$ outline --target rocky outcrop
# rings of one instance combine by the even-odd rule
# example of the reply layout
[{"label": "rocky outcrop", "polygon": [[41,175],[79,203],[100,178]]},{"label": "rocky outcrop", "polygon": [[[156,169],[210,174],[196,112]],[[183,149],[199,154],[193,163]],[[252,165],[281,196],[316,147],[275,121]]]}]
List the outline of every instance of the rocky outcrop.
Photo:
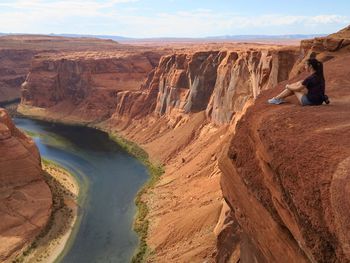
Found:
[{"label": "rocky outcrop", "polygon": [[234,51],[225,53],[223,61],[219,64],[213,95],[206,109],[207,113],[213,123],[220,124],[230,123],[236,113],[241,112],[249,99],[256,98],[262,90],[268,89],[273,87],[278,83],[284,80],[288,79],[291,70],[297,58],[298,52],[294,49],[288,49],[255,50],[250,50],[242,52],[236,52]]},{"label": "rocky outcrop", "polygon": [[[241,121],[235,133],[233,122],[230,131],[235,134],[228,150],[228,157],[221,158],[219,162],[219,170],[211,170],[210,166],[215,159],[205,160],[206,166],[194,156],[185,156],[200,140],[202,134],[208,133],[210,125],[204,122],[187,142],[178,140],[180,133],[185,133],[188,122],[193,122],[192,117],[187,120],[185,106],[191,86],[185,81],[187,76],[175,62],[179,55],[174,56],[170,65],[165,63],[157,68],[156,78],[160,88],[157,99],[156,112],[159,117],[145,122],[139,127],[131,125],[123,131],[130,138],[141,143],[146,141],[145,148],[151,153],[164,154],[171,171],[167,172],[152,195],[152,201],[157,196],[165,197],[166,190],[174,194],[168,202],[157,199],[149,203],[152,213],[151,218],[174,225],[183,227],[188,225],[185,218],[176,218],[177,213],[169,213],[169,207],[174,207],[176,212],[182,202],[189,202],[186,194],[181,202],[176,191],[180,184],[183,190],[199,181],[182,178],[187,174],[191,179],[193,174],[189,173],[188,162],[208,174],[222,174],[221,185],[225,199],[231,209],[232,214],[223,206],[219,206],[220,216],[217,209],[211,211],[212,215],[217,215],[218,224],[214,230],[216,234],[217,250],[212,255],[204,254],[205,259],[210,258],[218,262],[237,261],[239,257],[242,262],[347,262],[349,258],[349,227],[347,221],[349,204],[340,197],[347,195],[348,155],[349,141],[339,134],[349,134],[347,122],[349,111],[347,104],[349,82],[345,76],[349,73],[346,68],[349,57],[346,45],[336,51],[332,51],[332,57],[327,57],[329,51],[323,51],[317,54],[319,59],[325,61],[327,92],[331,97],[335,108],[320,107],[300,108],[294,98],[293,104],[279,107],[266,105],[266,100],[281,89],[285,84],[273,88],[278,83],[290,77],[293,66],[300,66],[301,62],[297,60],[297,52],[290,50],[259,52],[231,52],[219,60],[217,78],[206,110],[210,120],[216,124],[224,124],[236,119],[234,113],[226,114],[222,111],[215,115],[212,110],[215,99],[226,101],[226,112],[242,113],[249,98],[256,98],[254,105]],[[181,242],[179,238],[186,239],[181,230],[176,230],[172,227],[164,229],[160,223],[156,223],[150,227],[151,238],[149,242],[155,250],[153,260],[161,258],[169,261],[191,259],[196,262],[203,253],[180,252],[182,247],[189,247],[195,252],[192,243]],[[235,90],[245,101],[240,101],[239,96],[229,95],[219,90]],[[180,96],[184,83],[189,85],[184,96]],[[182,113],[181,117],[171,120],[174,113]],[[332,140],[333,136],[339,136],[337,145]],[[204,208],[198,209],[190,206],[192,211],[204,211]],[[161,127],[161,122],[167,122],[167,128]],[[306,74],[302,74],[295,77],[300,80]],[[192,214],[183,207],[184,214]],[[158,135],[147,136],[150,131]],[[212,236],[208,234],[206,240],[212,240]],[[205,149],[198,147],[197,154]],[[214,143],[213,137],[205,137]],[[166,60],[171,61],[170,55]],[[193,236],[192,240],[199,240]],[[216,204],[208,201],[210,205]],[[203,234],[198,228],[197,232]]]},{"label": "rocky outcrop", "polygon": [[320,61],[325,62],[337,56],[342,54],[346,54],[350,52],[350,27],[348,26],[338,32],[325,37],[313,38],[315,39],[302,40],[300,46],[300,56],[297,62],[294,66],[291,73],[291,77],[294,77],[300,74],[304,69],[304,64],[306,60],[311,57],[317,57]]},{"label": "rocky outcrop", "polygon": [[0,216],[1,220],[0,225],[0,261],[3,262],[12,257],[26,245],[30,243],[41,230],[46,226],[51,212],[52,199],[50,189],[43,179],[39,153],[33,141],[18,130],[14,125],[5,110],[0,109]]},{"label": "rocky outcrop", "polygon": [[129,46],[131,45],[123,45],[111,40],[106,39],[88,38],[86,37],[80,38],[38,35],[6,35],[4,36],[0,36],[0,103],[20,98],[20,88],[26,77],[29,72],[30,65],[33,58],[36,54],[54,54],[60,52],[102,52],[111,51],[118,52],[133,51],[140,54],[140,49],[142,49],[146,52],[151,49]]},{"label": "rocky outcrop", "polygon": [[117,120],[121,116],[133,118],[141,117],[152,112],[159,116],[166,116],[172,118],[182,114],[194,113],[205,110],[211,121],[217,124],[226,124],[230,122],[236,112],[241,112],[247,100],[257,97],[261,90],[271,88],[281,81],[288,79],[289,73],[298,57],[298,51],[292,48],[276,49],[255,48],[251,50],[247,49],[235,51],[206,51],[163,56],[154,72],[149,77],[143,86],[142,91],[121,93],[121,98],[113,118]]},{"label": "rocky outcrop", "polygon": [[179,54],[163,57],[158,67],[162,72],[158,80],[159,94],[158,92],[157,105],[155,111],[158,115],[170,114],[172,110],[178,110],[185,113],[194,112],[198,112],[206,109],[208,103],[214,88],[217,74],[217,68],[224,55],[218,51],[207,51],[205,52],[196,52],[193,54]]},{"label": "rocky outcrop", "polygon": [[332,98],[332,106],[298,107],[296,102],[282,106],[267,105],[266,100],[281,90],[283,85],[262,93],[238,124],[235,135],[231,141],[226,155],[220,160],[219,165],[223,173],[221,184],[225,198],[233,211],[243,233],[240,245],[242,262],[314,262],[350,262],[350,238],[349,212],[350,204],[346,197],[349,193],[349,179],[350,135],[349,117],[350,109],[348,101],[350,97],[348,76],[350,72],[346,65],[350,64],[350,53],[346,55],[341,51],[333,54],[335,58],[324,63],[328,95]]},{"label": "rocky outcrop", "polygon": [[129,92],[139,88],[147,75],[156,65],[160,57],[159,53],[151,52],[130,53],[124,52],[93,52],[85,53],[73,52],[75,53],[56,54],[37,56],[33,61],[30,72],[22,86],[22,104],[44,108],[53,108],[53,111],[64,113],[66,117],[73,116],[82,121],[93,122],[105,120],[113,114],[116,108],[120,103],[125,101],[125,93],[119,94],[119,92],[127,91]]},{"label": "rocky outcrop", "polygon": [[32,106],[49,110],[44,113],[64,120],[71,119],[87,122],[97,122],[110,118],[118,122],[127,123],[134,119],[138,119],[150,114],[176,119],[182,114],[194,113],[205,110],[208,116],[214,123],[221,124],[230,123],[235,113],[241,111],[247,101],[251,98],[255,98],[263,89],[267,89],[288,78],[291,69],[297,57],[297,50],[293,48],[288,49],[259,47],[252,49],[245,47],[237,50],[199,51],[193,51],[189,50],[185,53],[179,53],[162,57],[155,68],[159,57],[159,53],[143,53],[139,54],[129,53],[76,53],[61,55],[37,56],[33,63],[30,73],[22,87],[22,105]]},{"label": "rocky outcrop", "polygon": [[20,88],[25,79],[30,67],[31,60],[37,52],[35,51],[31,50],[3,49],[2,51],[0,47],[0,102],[9,101],[13,100],[21,96],[20,92]]},{"label": "rocky outcrop", "polygon": [[[235,217],[223,200],[219,183],[221,173],[217,165],[217,156],[228,137],[227,126],[245,106],[245,102],[258,96],[261,90],[270,88],[278,82],[287,79],[297,55],[297,48],[258,47],[246,46],[234,50],[200,51],[186,50],[186,52],[163,56],[156,67],[140,67],[150,71],[147,78],[128,87],[111,81],[107,82],[103,76],[115,77],[131,70],[130,63],[137,63],[128,56],[122,60],[118,58],[104,60],[100,55],[91,61],[86,53],[79,58],[71,59],[67,56],[55,59],[49,57],[37,58],[23,88],[21,111],[36,115],[36,108],[43,112],[42,116],[65,121],[74,119],[80,123],[86,120],[104,121],[93,125],[109,131],[118,132],[125,137],[138,143],[147,150],[152,159],[166,164],[167,170],[152,195],[147,201],[150,208],[149,244],[154,253],[149,260],[188,261],[199,262],[204,258],[224,262],[228,260],[237,261],[240,256],[240,228]],[[95,108],[87,108],[83,106],[92,101],[96,101],[96,107],[106,114],[107,119],[99,117]],[[117,90],[114,96],[97,97],[105,90]],[[102,76],[94,82],[90,81],[98,74]],[[107,66],[121,63],[118,68]],[[93,68],[101,68],[101,72],[95,72]],[[81,114],[84,110],[90,119]],[[104,108],[109,104],[108,111]]]},{"label": "rocky outcrop", "polygon": [[[336,37],[329,36],[326,40],[315,40],[302,42],[301,49],[261,46],[243,47],[235,49],[187,50],[162,57],[143,83],[138,82],[138,87],[118,91],[106,118],[93,118],[104,121],[93,125],[102,129],[118,133],[142,146],[149,154],[152,160],[164,163],[167,170],[153,190],[143,197],[150,210],[148,217],[150,221],[147,243],[152,251],[148,262],[202,262],[206,260],[210,262],[343,262],[349,261],[349,202],[343,198],[349,194],[348,178],[350,149],[348,120],[349,112],[349,84],[347,66],[350,62],[349,52],[346,37],[340,43]],[[316,107],[300,107],[294,98],[284,105],[268,105],[265,100],[280,91],[287,82],[303,78],[302,70],[303,62],[312,54],[325,62],[327,92],[331,99],[331,105]],[[32,114],[37,109],[29,105],[43,106],[42,110],[60,120],[66,120],[75,115],[77,123],[82,120],[79,108],[91,99],[91,92],[84,93],[83,99],[76,103],[66,90],[58,103],[48,104],[49,100],[40,99],[41,93],[48,85],[43,85],[37,93],[30,89],[23,100]],[[71,115],[54,115],[54,110],[65,111],[60,105],[67,105],[68,100],[72,106]],[[34,87],[32,78],[28,78],[27,87]],[[90,74],[84,69],[79,72],[80,77]],[[35,72],[39,80],[42,63]],[[85,64],[86,58],[78,62],[78,67]],[[104,98],[106,105],[111,98]],[[55,67],[58,75],[61,68]]]}]

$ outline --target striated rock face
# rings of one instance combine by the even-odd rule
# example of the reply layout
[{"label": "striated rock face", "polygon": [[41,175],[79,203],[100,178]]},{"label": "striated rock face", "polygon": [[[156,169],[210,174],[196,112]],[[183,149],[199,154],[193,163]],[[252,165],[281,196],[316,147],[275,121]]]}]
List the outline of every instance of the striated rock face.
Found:
[{"label": "striated rock face", "polygon": [[189,51],[172,55],[163,56],[156,68],[160,55],[156,53],[127,54],[115,53],[75,53],[63,55],[37,56],[33,63],[30,73],[22,87],[22,105],[33,106],[48,110],[47,115],[53,115],[60,111],[61,115],[55,117],[67,120],[71,118],[86,122],[106,120],[110,117],[118,122],[128,123],[133,119],[138,119],[150,114],[177,118],[178,115],[205,111],[212,122],[219,124],[229,123],[236,112],[240,112],[248,100],[257,96],[261,90],[270,88],[279,82],[288,78],[289,73],[297,58],[297,50],[293,48],[259,47],[249,49],[246,47],[235,50],[201,51]]},{"label": "striated rock face", "polygon": [[126,49],[128,48],[114,41],[90,38],[73,38],[53,36],[35,35],[9,35],[7,36],[0,36],[0,102],[3,102],[20,98],[20,91],[21,85],[24,81],[29,71],[31,61],[36,54],[48,52],[55,53],[65,51],[71,51],[104,50],[102,51],[113,50]]},{"label": "striated rock face", "polygon": [[297,58],[298,53],[296,49],[277,49],[265,50],[260,48],[256,50],[224,51],[207,51],[163,56],[154,72],[150,74],[141,91],[120,93],[121,97],[118,103],[117,110],[113,118],[116,119],[129,114],[131,118],[140,117],[152,112],[159,116],[170,116],[185,113],[192,113],[205,110],[212,122],[219,124],[229,123],[236,112],[240,112],[248,100],[257,96],[261,90],[271,88],[281,81],[288,79],[289,74]]},{"label": "striated rock face", "polygon": [[43,179],[41,173],[42,173],[39,153],[33,141],[20,132],[14,125],[5,110],[0,109],[0,219],[0,262],[6,260],[32,241],[35,237],[45,226],[49,218],[51,211],[52,199],[50,189]]},{"label": "striated rock face", "polygon": [[34,60],[29,74],[22,86],[22,104],[42,108],[54,108],[54,111],[60,111],[68,115],[73,115],[85,121],[100,121],[111,116],[120,101],[124,101],[126,95],[117,93],[124,91],[131,91],[139,88],[147,75],[157,65],[160,55],[152,52],[137,53],[117,52],[92,52],[86,53],[76,52],[57,55],[47,55],[37,56]]},{"label": "striated rock face", "polygon": [[124,91],[118,92],[117,97],[117,105],[115,111],[110,119],[118,122],[122,121],[124,123],[130,123],[131,120],[135,119],[139,119],[153,113],[155,109],[156,105],[156,101],[159,89],[158,84],[159,78],[161,71],[158,66],[157,68],[152,70],[148,75],[146,80],[142,84],[140,90],[134,91]]},{"label": "striated rock face", "polygon": [[31,58],[32,59],[36,53],[36,51],[30,50],[4,49],[2,51],[0,47],[0,102],[5,101],[9,101],[20,97],[20,88],[25,79],[30,67]]},{"label": "striated rock face", "polygon": [[257,97],[261,90],[272,88],[278,83],[284,80],[288,79],[289,74],[297,58],[298,52],[293,49],[283,49],[275,50],[261,50],[241,52],[228,52],[224,54],[224,58],[219,65],[213,95],[207,108],[207,114],[214,123],[221,124],[229,123],[236,112],[241,112],[244,106],[249,99]]},{"label": "striated rock face", "polygon": [[216,79],[217,67],[221,59],[221,53],[218,51],[213,51],[193,52],[189,51],[185,53],[175,54],[162,57],[158,65],[148,76],[139,91],[128,91],[121,93],[120,99],[115,113],[111,118],[117,120],[122,118],[126,119],[139,118],[154,113],[159,116],[166,115],[170,115],[172,111],[176,113],[180,112],[182,113],[197,112],[206,109],[208,102],[213,91]]},{"label": "striated rock face", "polygon": [[221,159],[219,164],[223,174],[221,184],[224,196],[242,229],[241,252],[241,262],[304,262],[350,262],[350,223],[350,203],[348,199],[350,186],[350,137],[349,114],[350,82],[347,77],[350,73],[349,68],[345,66],[350,64],[350,54],[344,55],[343,51],[324,64],[327,87],[327,92],[332,99],[332,106],[306,107],[297,106],[296,102],[282,106],[267,105],[266,100],[281,90],[283,85],[262,94],[239,122],[235,134],[227,150],[228,154]]},{"label": "striated rock face", "polygon": [[[151,211],[150,215],[149,244],[154,251],[151,261],[178,259],[182,261],[200,262],[205,257],[219,262],[236,261],[240,258],[240,241],[242,237],[240,228],[235,217],[223,200],[219,183],[221,173],[217,166],[216,156],[221,150],[227,138],[225,125],[219,127],[215,124],[228,124],[243,107],[248,100],[257,96],[262,89],[267,89],[287,78],[298,53],[295,48],[257,47],[250,49],[245,47],[229,50],[207,51],[190,51],[162,57],[157,67],[150,71],[146,79],[135,86],[119,90],[114,97],[98,98],[91,90],[98,94],[102,93],[103,78],[99,78],[94,89],[83,89],[84,95],[80,101],[75,91],[89,86],[78,84],[83,78],[88,83],[90,71],[83,67],[89,60],[87,56],[73,62],[69,61],[37,59],[23,89],[22,108],[36,109],[30,105],[43,107],[44,112],[43,117],[50,116],[56,119],[66,120],[74,117],[79,123],[86,120],[81,109],[85,110],[93,120],[99,120],[95,109],[86,109],[82,106],[94,99],[101,111],[106,113],[105,106],[112,100],[107,116],[112,112],[111,117],[97,125],[101,128],[119,132],[127,138],[137,142],[149,152],[151,157],[166,164],[167,170],[154,192],[154,196],[147,201]],[[55,77],[61,75],[67,75],[65,89],[58,88],[50,74]],[[56,91],[63,91],[57,100],[47,100],[49,94],[60,94]],[[67,105],[67,101],[71,101],[71,111],[65,115],[66,108],[59,105]],[[52,67],[54,71],[49,74],[47,64],[61,65]],[[64,63],[76,65],[65,71]],[[98,65],[100,59],[92,60],[89,65]],[[123,60],[124,66],[128,67],[129,60]],[[76,79],[80,80],[75,85],[69,83]],[[118,76],[119,70],[109,76]]]},{"label": "striated rock face", "polygon": [[206,109],[209,100],[214,89],[217,73],[217,68],[224,55],[218,51],[208,51],[206,52],[196,52],[193,54],[180,54],[164,57],[162,59],[158,67],[163,70],[158,80],[159,92],[157,100],[157,105],[155,111],[158,115],[169,114],[174,108],[185,113],[194,112],[198,112]]},{"label": "striated rock face", "polygon": [[[140,145],[149,153],[151,158],[165,164],[166,172],[152,191],[144,196],[150,211],[148,217],[150,222],[147,242],[153,252],[148,262],[202,262],[206,260],[210,262],[341,262],[350,261],[349,240],[349,202],[345,197],[349,195],[349,115],[350,83],[348,78],[350,58],[346,37],[339,43],[338,38],[330,36],[325,40],[317,40],[303,42],[299,51],[293,48],[263,47],[193,51],[185,50],[181,53],[164,56],[143,82],[137,82],[138,87],[117,90],[116,97],[102,97],[109,110],[104,118],[97,118],[93,110],[87,110],[94,120],[106,120],[96,126],[109,131],[117,132]],[[327,93],[331,99],[331,105],[316,107],[300,107],[294,98],[288,99],[289,103],[278,106],[266,104],[266,100],[281,91],[285,82],[303,78],[301,71],[304,62],[312,53],[325,62]],[[84,120],[81,113],[84,105],[93,98],[91,90],[101,94],[93,88],[84,90],[81,101],[75,92],[86,86],[75,84],[58,97],[58,102],[48,100],[42,93],[49,85],[43,85],[36,93],[34,83],[39,83],[41,71],[40,67],[35,74],[39,79],[35,82],[28,76],[23,103],[29,105],[42,106],[46,113],[64,112],[64,107],[57,107],[69,101],[72,108],[69,114],[54,117],[63,121],[75,115],[78,122]],[[96,103],[104,111],[101,98],[95,97]],[[88,75],[85,70],[77,71],[79,76]],[[78,64],[84,65],[88,59],[83,57]],[[56,74],[60,74],[61,67],[56,67]],[[222,151],[224,156],[216,160]],[[244,116],[236,126],[241,115]],[[70,72],[76,72],[74,67]]]}]

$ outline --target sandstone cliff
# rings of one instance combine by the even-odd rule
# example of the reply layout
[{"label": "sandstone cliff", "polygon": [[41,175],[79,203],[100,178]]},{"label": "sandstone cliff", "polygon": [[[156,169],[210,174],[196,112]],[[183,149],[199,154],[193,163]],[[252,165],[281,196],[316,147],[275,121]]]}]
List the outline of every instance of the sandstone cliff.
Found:
[{"label": "sandstone cliff", "polygon": [[0,102],[5,101],[10,101],[17,98],[20,98],[20,88],[25,79],[30,67],[30,63],[36,52],[31,50],[4,49],[2,51],[0,47]]},{"label": "sandstone cliff", "polygon": [[67,118],[71,117],[82,122],[93,122],[105,120],[111,116],[122,96],[117,93],[124,91],[131,91],[139,88],[147,75],[157,64],[161,54],[154,52],[142,52],[138,53],[122,52],[75,52],[73,53],[39,55],[33,60],[31,69],[26,80],[22,85],[22,104],[27,105],[51,109],[51,112],[55,112]]},{"label": "sandstone cliff", "polygon": [[[92,74],[85,65],[89,60],[88,56],[75,60],[74,66],[67,71],[65,67],[55,66],[49,75],[48,64],[57,62],[52,58],[37,60],[24,86],[21,112],[63,121],[87,122],[102,129],[118,133],[140,144],[150,155],[151,159],[165,163],[166,171],[156,186],[143,197],[150,208],[148,238],[147,242],[152,252],[149,256],[149,262],[200,262],[206,261],[227,262],[292,262],[349,262],[349,203],[342,197],[348,195],[348,179],[349,135],[349,108],[348,79],[349,47],[345,29],[341,34],[302,42],[300,49],[271,46],[240,46],[236,48],[187,49],[161,58],[158,65],[152,68],[144,82],[141,78],[128,88],[118,90],[115,97],[107,95],[96,97],[95,107],[86,107],[94,98],[93,93],[100,94],[109,87],[103,87],[104,79],[96,79],[96,86],[80,85],[80,80],[90,80]],[[286,82],[304,78],[303,63],[311,55],[316,56],[325,62],[327,90],[332,102],[330,106],[310,107],[300,107],[294,98],[287,104],[279,106],[266,104],[267,98],[278,92]],[[61,74],[68,77],[65,83],[74,82],[68,89],[57,89],[56,77]],[[51,91],[58,96],[50,100]],[[112,74],[117,76],[122,69],[118,69]],[[69,105],[69,115],[63,105]],[[102,101],[108,106],[108,113]],[[98,58],[90,64],[98,63]]]},{"label": "sandstone cliff", "polygon": [[35,35],[9,35],[7,36],[0,36],[0,102],[10,101],[11,100],[20,98],[20,91],[21,85],[24,81],[29,71],[32,59],[38,54],[64,52],[71,51],[110,51],[112,50],[117,52],[121,50],[125,53],[125,50],[140,50],[140,48],[136,48],[128,45],[123,45],[111,40],[107,40],[91,38],[74,38],[53,36]]},{"label": "sandstone cliff", "polygon": [[[223,262],[229,258],[233,260],[239,258],[239,230],[236,221],[232,221],[233,215],[223,200],[219,182],[221,173],[217,165],[217,156],[228,139],[231,128],[229,124],[244,108],[246,102],[256,97],[263,89],[267,89],[287,78],[298,55],[297,48],[245,45],[230,49],[219,49],[215,51],[189,49],[172,55],[163,56],[154,69],[143,62],[148,60],[139,56],[133,60],[128,57],[124,59],[116,58],[104,59],[103,54],[95,54],[95,59],[91,60],[88,54],[68,54],[63,57],[37,57],[34,62],[23,88],[21,111],[28,114],[64,121],[87,122],[103,129],[120,133],[127,138],[137,142],[148,151],[152,159],[166,164],[166,173],[147,199],[151,211],[149,216],[150,226],[148,243],[153,252],[149,260],[189,261],[196,262],[211,258]],[[149,71],[148,77],[142,82],[134,72],[135,68],[129,65],[138,61],[142,66],[142,75]],[[122,80],[120,84],[114,82],[115,78],[127,73],[126,78],[134,78],[132,85],[126,86]],[[96,107],[85,107],[95,101]],[[108,91],[103,97],[98,95]],[[114,97],[111,91],[117,91]],[[232,243],[231,237],[237,241]]]},{"label": "sandstone cliff", "polygon": [[[306,41],[311,44],[304,54],[316,53],[317,57],[328,61],[324,64],[328,95],[332,98],[332,105],[316,107],[298,107],[295,99],[290,100],[294,103],[277,107],[273,105],[266,105],[266,100],[278,92],[285,83],[268,92],[264,92],[255,102],[238,124],[235,135],[231,141],[228,152],[219,162],[223,175],[221,183],[225,198],[234,212],[237,220],[243,231],[241,245],[241,261],[246,262],[278,262],[282,259],[286,262],[350,262],[350,240],[349,185],[350,128],[349,123],[349,92],[350,82],[347,77],[350,71],[347,66],[350,62],[350,52],[345,44],[348,40],[327,38]],[[319,47],[319,43],[337,43],[337,48]]]},{"label": "sandstone cliff", "polygon": [[229,124],[236,112],[241,112],[245,104],[249,99],[257,97],[261,90],[271,88],[281,81],[288,79],[289,74],[298,56],[297,50],[293,48],[256,47],[254,48],[238,48],[234,50],[202,51],[192,52],[163,56],[155,70],[149,76],[142,87],[141,91],[123,93],[124,97],[118,104],[117,110],[111,118],[119,120],[121,116],[136,119],[153,112],[158,116],[166,116],[170,118],[178,118],[183,114],[205,111],[211,122],[218,124]]},{"label": "sandstone cliff", "polygon": [[5,110],[0,109],[0,216],[1,220],[0,225],[0,261],[3,262],[11,258],[25,246],[29,244],[41,230],[45,227],[50,215],[52,202],[50,189],[43,179],[39,153],[33,141],[19,131],[14,125]]}]

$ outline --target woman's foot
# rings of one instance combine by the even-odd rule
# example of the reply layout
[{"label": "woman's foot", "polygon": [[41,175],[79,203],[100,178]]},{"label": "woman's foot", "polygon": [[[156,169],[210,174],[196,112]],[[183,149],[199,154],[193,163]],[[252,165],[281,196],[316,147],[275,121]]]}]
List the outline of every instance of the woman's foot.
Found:
[{"label": "woman's foot", "polygon": [[278,105],[279,104],[284,103],[284,101],[285,100],[276,98],[272,98],[268,100],[269,105],[270,104],[274,104]]}]

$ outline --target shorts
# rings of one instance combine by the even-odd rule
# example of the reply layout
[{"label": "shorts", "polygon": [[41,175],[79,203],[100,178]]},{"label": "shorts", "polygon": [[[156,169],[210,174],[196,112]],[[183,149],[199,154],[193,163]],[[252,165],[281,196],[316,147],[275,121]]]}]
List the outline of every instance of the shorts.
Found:
[{"label": "shorts", "polygon": [[301,104],[302,106],[313,105],[313,103],[308,99],[306,95],[303,95],[301,98]]}]

